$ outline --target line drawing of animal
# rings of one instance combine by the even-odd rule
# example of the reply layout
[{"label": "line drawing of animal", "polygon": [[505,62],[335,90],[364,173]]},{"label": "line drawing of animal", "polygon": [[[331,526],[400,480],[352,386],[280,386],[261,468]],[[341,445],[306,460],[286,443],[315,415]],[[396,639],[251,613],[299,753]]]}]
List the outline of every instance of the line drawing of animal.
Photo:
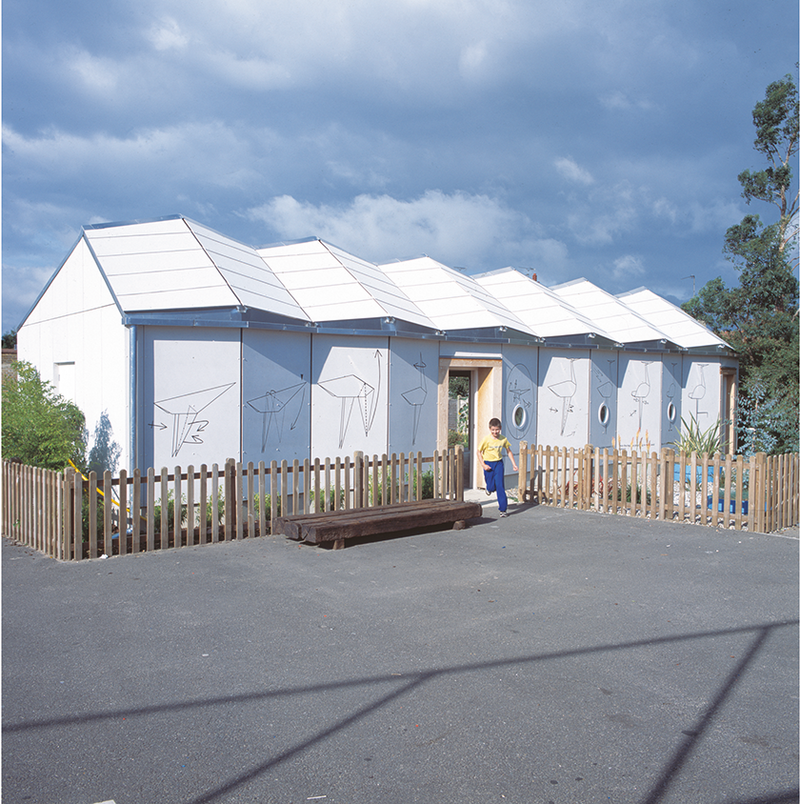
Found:
[{"label": "line drawing of animal", "polygon": [[407,403],[413,407],[413,425],[412,444],[415,444],[421,415],[421,410],[428,395],[427,382],[423,369],[427,367],[420,352],[419,358],[419,362],[413,365],[418,370],[419,378],[419,385],[404,392],[401,395]]},{"label": "line drawing of animal", "polygon": [[356,374],[349,374],[319,381],[317,384],[330,395],[341,400],[341,406],[339,436],[339,449],[343,446],[356,402],[358,403],[365,436],[369,434],[375,416],[380,389],[381,380],[380,351],[376,350],[374,354],[377,366],[377,379],[375,387]]},{"label": "line drawing of animal", "polygon": [[631,396],[637,401],[638,411],[638,428],[641,432],[642,425],[643,407],[648,402],[646,401],[651,389],[648,371],[651,363],[643,362],[644,370],[644,380],[637,386],[635,390],[631,392]]},{"label": "line drawing of animal", "polygon": [[548,386],[551,391],[562,400],[561,415],[561,422],[560,435],[564,435],[569,414],[573,409],[572,402],[577,389],[577,383],[575,378],[574,365],[576,358],[569,358],[569,365],[570,379]]},{"label": "line drawing of animal", "polygon": [[262,414],[262,452],[264,452],[273,426],[277,434],[278,443],[282,442],[285,426],[286,409],[291,405],[293,411],[296,405],[296,414],[288,429],[295,430],[302,411],[305,398],[306,382],[302,382],[277,390],[272,389],[260,396],[247,401],[248,405],[254,410]]},{"label": "line drawing of animal", "polygon": [[704,363],[698,363],[697,365],[699,372],[699,383],[694,386],[688,393],[689,398],[695,401],[695,420],[699,422],[699,417],[701,412],[699,409],[700,402],[705,396],[707,392],[704,369],[710,364]]},{"label": "line drawing of animal", "polygon": [[[237,383],[232,382],[227,384],[179,395],[161,400],[154,403],[155,407],[172,416],[172,435],[171,456],[176,457],[185,443],[199,444],[203,443],[203,439],[198,434],[204,432],[209,423],[208,419],[199,420],[198,415]],[[165,429],[166,425],[153,425]]]}]

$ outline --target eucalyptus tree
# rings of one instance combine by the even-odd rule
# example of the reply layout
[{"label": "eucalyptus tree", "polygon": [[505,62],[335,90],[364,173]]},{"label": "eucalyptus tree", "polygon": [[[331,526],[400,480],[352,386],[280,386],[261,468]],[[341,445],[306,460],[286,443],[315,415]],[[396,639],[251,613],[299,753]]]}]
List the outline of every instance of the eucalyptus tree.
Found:
[{"label": "eucalyptus tree", "polygon": [[759,170],[744,169],[738,176],[745,202],[762,201],[774,208],[771,222],[764,223],[758,214],[748,213],[741,222],[730,227],[725,234],[723,252],[739,271],[739,285],[728,289],[720,277],[711,280],[682,308],[706,323],[738,351],[740,359],[739,439],[742,451],[762,450],[773,453],[798,450],[798,409],[800,378],[798,367],[798,282],[796,277],[798,234],[798,189],[792,169],[798,152],[798,93],[794,77],[787,75],[767,87],[764,100],[758,102],[753,111],[753,122],[756,129],[755,150],[764,157],[765,163]]}]

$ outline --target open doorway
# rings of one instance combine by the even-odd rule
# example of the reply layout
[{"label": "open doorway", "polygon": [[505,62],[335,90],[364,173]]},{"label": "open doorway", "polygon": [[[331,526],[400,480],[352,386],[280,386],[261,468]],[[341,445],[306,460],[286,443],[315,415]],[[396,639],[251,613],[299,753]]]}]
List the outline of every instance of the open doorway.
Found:
[{"label": "open doorway", "polygon": [[463,474],[463,483],[465,488],[471,488],[472,444],[473,425],[472,420],[472,403],[471,372],[452,370],[449,373],[448,385],[448,447],[460,445],[464,451]]},{"label": "open doorway", "polygon": [[[465,452],[464,469],[464,488],[483,488],[483,477],[476,453],[476,446],[485,434],[489,419],[502,409],[502,361],[499,357],[467,356],[440,357],[438,390],[439,412],[437,446],[439,450],[447,449],[451,430],[462,433],[461,437]],[[450,418],[450,401],[451,377],[454,378],[453,387],[457,395],[467,390],[467,410],[461,409],[462,421],[457,422],[458,401],[453,405],[454,411],[453,427]],[[466,438],[462,435],[466,424]]]}]

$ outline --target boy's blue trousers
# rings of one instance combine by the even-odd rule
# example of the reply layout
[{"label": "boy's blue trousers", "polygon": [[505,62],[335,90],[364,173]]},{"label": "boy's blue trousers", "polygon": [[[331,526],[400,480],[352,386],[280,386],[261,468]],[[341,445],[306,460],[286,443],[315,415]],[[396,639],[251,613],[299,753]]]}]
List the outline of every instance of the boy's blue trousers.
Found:
[{"label": "boy's blue trousers", "polygon": [[506,511],[507,507],[507,498],[504,486],[504,466],[503,459],[499,461],[484,461],[489,470],[484,470],[484,474],[486,486],[486,490],[491,493],[496,491],[500,512]]}]

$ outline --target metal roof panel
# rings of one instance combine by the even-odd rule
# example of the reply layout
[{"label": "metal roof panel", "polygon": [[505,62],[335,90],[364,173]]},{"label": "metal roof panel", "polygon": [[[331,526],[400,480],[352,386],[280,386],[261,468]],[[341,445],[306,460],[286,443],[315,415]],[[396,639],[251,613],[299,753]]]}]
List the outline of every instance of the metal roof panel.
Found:
[{"label": "metal roof panel", "polygon": [[714,347],[723,346],[730,348],[728,344],[703,324],[675,305],[646,288],[639,289],[617,295],[620,300],[640,315],[650,321],[669,336],[672,341],[685,348],[698,348],[706,346]]},{"label": "metal roof panel", "polygon": [[577,335],[595,334],[613,340],[604,329],[550,289],[512,268],[507,268],[475,276],[476,281],[505,305],[534,331],[541,338],[565,337]]},{"label": "metal roof panel", "polygon": [[667,334],[647,321],[619,299],[584,279],[579,279],[550,289],[559,296],[567,301],[585,316],[609,333],[614,340],[623,343],[636,343],[653,341],[670,340]]}]

